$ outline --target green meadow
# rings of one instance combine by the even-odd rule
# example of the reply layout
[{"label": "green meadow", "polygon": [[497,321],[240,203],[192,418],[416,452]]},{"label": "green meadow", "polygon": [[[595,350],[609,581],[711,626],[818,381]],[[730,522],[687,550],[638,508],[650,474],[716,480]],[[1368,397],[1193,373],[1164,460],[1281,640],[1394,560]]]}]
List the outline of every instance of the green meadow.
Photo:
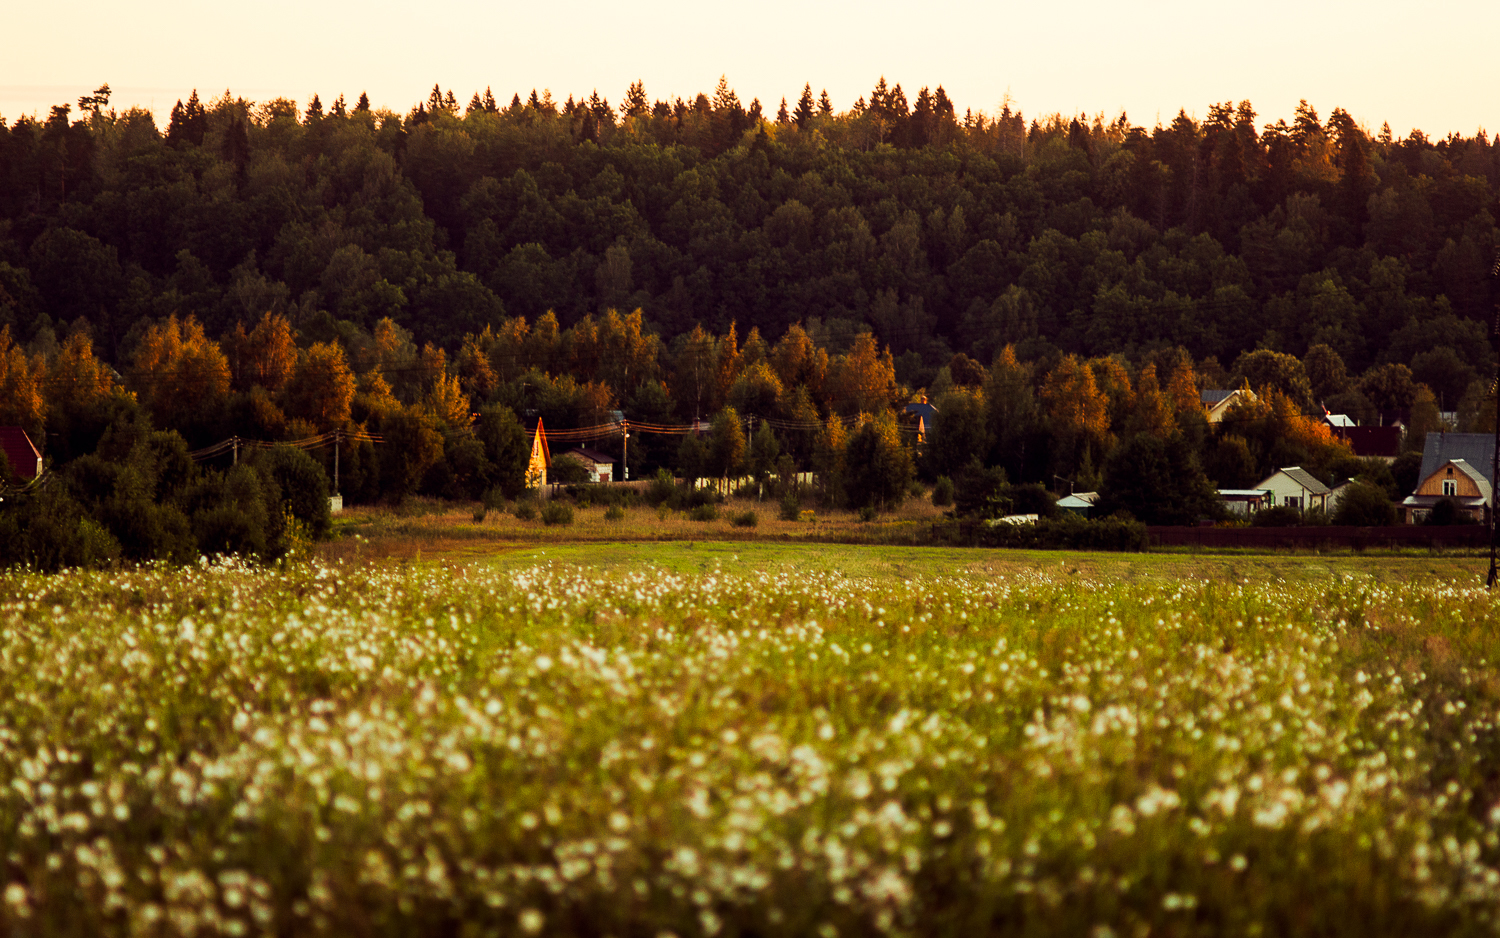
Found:
[{"label": "green meadow", "polygon": [[669,543],[553,543],[371,562],[308,561],[265,569],[233,562],[50,575],[0,573],[0,930],[13,935],[974,935],[1382,935],[1493,933],[1500,904],[1500,676],[1496,613],[1479,558],[1035,553],[850,545],[680,541]]}]

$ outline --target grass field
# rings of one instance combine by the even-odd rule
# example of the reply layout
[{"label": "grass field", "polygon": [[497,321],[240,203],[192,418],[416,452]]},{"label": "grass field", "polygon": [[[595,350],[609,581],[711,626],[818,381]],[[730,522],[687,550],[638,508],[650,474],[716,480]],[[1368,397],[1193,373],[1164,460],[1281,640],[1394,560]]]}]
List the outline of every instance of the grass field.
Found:
[{"label": "grass field", "polygon": [[496,543],[487,552],[439,550],[397,561],[298,564],[267,571],[232,564],[48,576],[0,574],[0,931],[16,935],[168,934],[611,935],[1390,935],[1494,933],[1500,908],[1500,676],[1496,613],[1478,559],[1064,554],[715,541]]}]

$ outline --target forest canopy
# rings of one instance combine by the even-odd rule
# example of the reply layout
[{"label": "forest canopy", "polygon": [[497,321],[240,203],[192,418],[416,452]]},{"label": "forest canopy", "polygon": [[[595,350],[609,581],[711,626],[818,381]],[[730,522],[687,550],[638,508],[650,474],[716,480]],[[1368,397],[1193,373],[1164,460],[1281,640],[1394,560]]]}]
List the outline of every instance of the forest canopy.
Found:
[{"label": "forest canopy", "polygon": [[[346,486],[366,498],[410,491],[473,492],[492,486],[523,421],[582,427],[617,412],[634,421],[705,421],[725,408],[803,428],[889,413],[925,393],[943,413],[921,471],[956,473],[969,463],[1004,465],[1012,480],[1097,479],[1115,445],[1140,433],[1186,440],[1181,456],[1227,486],[1300,453],[1326,467],[1339,454],[1316,435],[1285,428],[1326,408],[1366,421],[1432,426],[1442,411],[1479,424],[1494,362],[1488,336],[1500,145],[1485,135],[1395,139],[1334,108],[1325,119],[1304,100],[1290,122],[1259,123],[1251,102],[1224,102],[1149,128],[1118,117],[959,112],[944,87],[906,92],[883,79],[845,110],[809,86],[777,103],[742,102],[726,81],[691,99],[653,100],[638,81],[614,104],[602,96],[475,92],[467,103],[440,87],[403,115],[357,99],[250,102],[232,93],[177,102],[164,129],[147,110],[113,108],[107,85],[41,118],[0,123],[0,423],[26,426],[55,466],[93,450],[109,427],[134,409],[198,447],[230,436],[289,440],[357,425],[401,442],[402,461],[367,448],[348,459]],[[1197,431],[1199,391],[1243,384],[1264,392],[1256,419],[1228,436]],[[781,450],[802,464],[836,464],[824,431],[785,430]],[[677,454],[642,442],[630,462],[672,466]]]}]

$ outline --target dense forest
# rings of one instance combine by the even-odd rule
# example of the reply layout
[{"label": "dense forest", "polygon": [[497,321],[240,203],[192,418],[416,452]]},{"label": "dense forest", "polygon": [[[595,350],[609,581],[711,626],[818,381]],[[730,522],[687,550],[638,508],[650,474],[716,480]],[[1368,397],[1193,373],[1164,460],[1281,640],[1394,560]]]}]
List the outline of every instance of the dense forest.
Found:
[{"label": "dense forest", "polygon": [[[958,111],[943,87],[908,93],[884,80],[844,111],[809,87],[776,105],[744,104],[723,79],[712,95],[654,102],[637,82],[615,106],[596,92],[560,103],[550,92],[460,98],[440,88],[404,115],[344,99],[253,103],[231,95],[178,102],[164,130],[147,110],[112,108],[107,85],[46,117],[0,121],[0,424],[22,424],[59,469],[134,426],[141,441],[165,429],[195,448],[232,436],[275,441],[358,427],[385,437],[347,450],[342,488],[354,499],[475,494],[516,480],[515,450],[535,416],[560,429],[605,422],[611,412],[660,424],[710,419],[725,408],[769,420],[778,452],[831,471],[862,413],[893,427],[899,406],[926,393],[940,410],[916,469],[930,477],[1001,466],[1012,481],[1097,483],[1110,458],[1143,434],[1220,485],[1251,484],[1268,466],[1301,462],[1328,476],[1348,453],[1308,418],[1327,409],[1367,422],[1406,421],[1415,444],[1450,411],[1465,429],[1484,425],[1493,360],[1488,331],[1500,140],[1371,132],[1337,108],[1325,120],[1304,101],[1291,121],[1260,125],[1250,102],[1226,102],[1149,129],[1118,118]],[[1244,383],[1262,392],[1260,410],[1212,431],[1202,424],[1198,391]],[[701,459],[677,440],[642,438],[628,453],[635,474]]]}]

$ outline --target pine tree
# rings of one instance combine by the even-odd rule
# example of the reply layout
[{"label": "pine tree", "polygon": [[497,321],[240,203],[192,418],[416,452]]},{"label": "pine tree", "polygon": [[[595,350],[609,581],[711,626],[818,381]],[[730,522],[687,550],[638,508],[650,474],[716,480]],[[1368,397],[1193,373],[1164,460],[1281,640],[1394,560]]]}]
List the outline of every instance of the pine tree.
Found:
[{"label": "pine tree", "polygon": [[788,112],[786,99],[783,95],[776,117],[776,124],[786,126],[791,123],[790,117]]},{"label": "pine tree", "polygon": [[634,118],[642,118],[648,115],[649,109],[649,100],[646,95],[642,80],[637,80],[630,85],[621,108],[622,115]]},{"label": "pine tree", "polygon": [[310,101],[305,113],[304,123],[309,124],[315,124],[323,118],[323,108],[319,96],[315,93]]},{"label": "pine tree", "polygon": [[490,87],[491,86],[487,86],[482,102],[483,110],[487,113],[498,113],[498,105]]},{"label": "pine tree", "polygon": [[484,106],[482,101],[478,92],[476,90],[473,94],[466,110],[466,114],[472,114],[479,113],[484,111]]},{"label": "pine tree", "polygon": [[833,110],[830,97],[826,89],[823,89],[819,99],[819,111],[821,116],[830,118],[833,114]]},{"label": "pine tree", "polygon": [[347,109],[344,95],[341,93],[334,102],[330,112],[331,116],[342,118],[347,115]]},{"label": "pine tree", "polygon": [[358,112],[368,112],[370,109],[370,102],[366,93],[362,92],[357,102],[355,110]]},{"label": "pine tree", "polygon": [[451,113],[456,113],[458,108],[457,102],[451,88],[447,92],[444,101],[444,109]]},{"label": "pine tree", "polygon": [[763,107],[756,96],[752,101],[747,113],[748,117],[753,124],[757,124],[761,122],[763,118]]},{"label": "pine tree", "polygon": [[806,129],[813,116],[813,99],[809,83],[806,83],[794,113],[793,119],[799,130]]}]

